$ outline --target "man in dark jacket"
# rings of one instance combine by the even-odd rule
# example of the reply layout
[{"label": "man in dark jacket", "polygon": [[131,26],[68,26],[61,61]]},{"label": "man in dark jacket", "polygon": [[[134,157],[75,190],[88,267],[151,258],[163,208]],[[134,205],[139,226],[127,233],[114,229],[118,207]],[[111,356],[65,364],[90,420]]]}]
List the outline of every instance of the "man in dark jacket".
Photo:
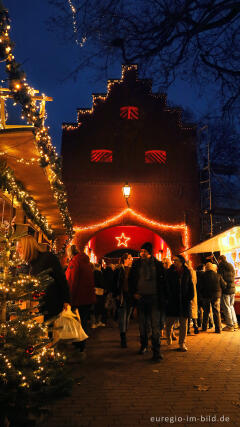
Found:
[{"label": "man in dark jacket", "polygon": [[216,265],[210,262],[208,262],[205,267],[205,271],[202,276],[201,281],[201,293],[203,300],[203,307],[204,311],[203,316],[202,330],[205,331],[207,330],[210,308],[212,306],[214,324],[216,333],[221,333],[221,325],[220,304],[222,292],[227,286],[221,275],[216,272]]},{"label": "man in dark jacket", "polygon": [[152,361],[157,362],[163,358],[160,352],[160,311],[164,304],[165,270],[164,272],[163,264],[154,258],[152,254],[152,244],[147,242],[142,245],[140,252],[140,258],[133,263],[129,276],[129,292],[134,297],[137,302],[139,325],[141,347],[138,354],[143,354],[146,352],[148,345],[148,337],[150,329],[152,330],[152,348],[153,354]]},{"label": "man in dark jacket", "polygon": [[179,320],[180,324],[179,337],[179,347],[180,351],[187,351],[186,343],[187,327],[187,322],[190,315],[190,303],[194,296],[194,289],[190,271],[185,265],[185,260],[183,256],[179,255],[173,258],[173,264],[167,272],[167,302],[166,313],[167,317],[166,326],[166,332],[168,345],[172,345],[172,328],[175,321]]},{"label": "man in dark jacket", "polygon": [[222,299],[222,307],[225,321],[226,325],[223,329],[223,331],[233,332],[233,331],[238,329],[238,324],[236,315],[234,307],[235,295],[235,271],[232,264],[228,263],[225,256],[221,255],[218,259],[219,264],[218,271],[223,278],[227,285],[223,292]]}]

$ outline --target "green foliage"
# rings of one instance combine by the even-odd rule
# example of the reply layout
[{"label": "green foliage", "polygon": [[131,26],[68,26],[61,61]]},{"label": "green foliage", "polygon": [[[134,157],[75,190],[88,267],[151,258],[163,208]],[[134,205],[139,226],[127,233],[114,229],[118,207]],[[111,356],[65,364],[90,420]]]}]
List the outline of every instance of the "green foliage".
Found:
[{"label": "green foliage", "polygon": [[39,323],[39,314],[38,310],[44,296],[46,287],[51,283],[52,279],[47,270],[43,272],[36,278],[18,272],[17,265],[19,261],[16,256],[15,245],[16,237],[14,231],[13,224],[5,224],[5,228],[0,231],[0,244],[2,248],[0,255],[0,305],[1,309],[0,332],[0,403],[2,423],[6,420],[10,423],[10,427],[33,426],[36,420],[45,409],[46,403],[60,396],[65,395],[71,390],[72,381],[67,372],[64,364],[65,356],[52,347],[49,339],[47,326],[43,323]]}]

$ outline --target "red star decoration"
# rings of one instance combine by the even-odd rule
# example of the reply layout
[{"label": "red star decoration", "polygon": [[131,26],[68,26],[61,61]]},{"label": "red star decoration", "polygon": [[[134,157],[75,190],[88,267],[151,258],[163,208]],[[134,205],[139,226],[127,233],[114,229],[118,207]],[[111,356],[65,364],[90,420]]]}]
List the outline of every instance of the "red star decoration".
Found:
[{"label": "red star decoration", "polygon": [[127,247],[128,246],[128,242],[130,239],[130,237],[126,237],[124,233],[122,233],[120,237],[115,237],[118,241],[118,245],[116,246],[120,247],[118,246],[123,246]]}]

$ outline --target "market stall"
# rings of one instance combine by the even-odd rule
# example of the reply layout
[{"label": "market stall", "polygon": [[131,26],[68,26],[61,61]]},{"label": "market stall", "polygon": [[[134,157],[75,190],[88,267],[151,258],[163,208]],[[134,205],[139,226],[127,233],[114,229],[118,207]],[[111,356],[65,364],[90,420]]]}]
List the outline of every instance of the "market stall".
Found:
[{"label": "market stall", "polygon": [[221,255],[226,255],[227,261],[233,265],[236,273],[236,277],[235,281],[236,285],[235,306],[236,313],[240,316],[240,226],[236,226],[198,244],[184,252],[184,254],[189,254],[206,253],[204,254],[211,253],[220,252]]}]

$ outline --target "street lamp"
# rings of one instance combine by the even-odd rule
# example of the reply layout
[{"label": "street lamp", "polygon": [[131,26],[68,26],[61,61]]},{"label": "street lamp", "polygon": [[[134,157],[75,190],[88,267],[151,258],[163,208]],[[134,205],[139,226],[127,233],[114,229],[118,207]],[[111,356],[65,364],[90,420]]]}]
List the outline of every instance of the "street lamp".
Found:
[{"label": "street lamp", "polygon": [[129,206],[128,198],[130,197],[131,192],[131,188],[128,184],[127,182],[122,188],[123,194],[125,198],[128,208]]}]

